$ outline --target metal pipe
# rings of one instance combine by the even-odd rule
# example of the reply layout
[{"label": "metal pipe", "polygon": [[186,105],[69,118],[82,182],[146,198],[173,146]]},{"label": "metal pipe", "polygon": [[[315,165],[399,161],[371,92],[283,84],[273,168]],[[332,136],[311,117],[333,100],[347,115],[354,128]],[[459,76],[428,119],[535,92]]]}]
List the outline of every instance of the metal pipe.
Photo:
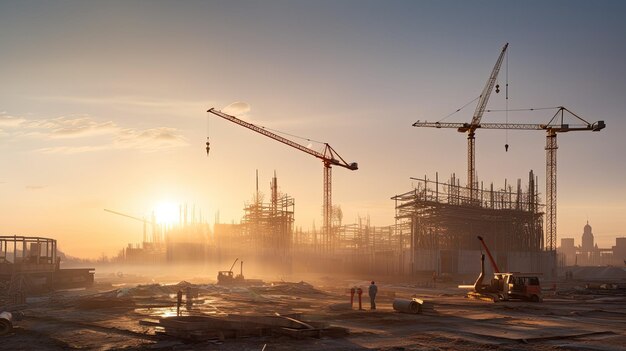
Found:
[{"label": "metal pipe", "polygon": [[399,298],[393,300],[393,309],[399,312],[413,314],[417,314],[422,312],[422,307],[423,301],[414,298],[410,300],[404,299],[397,299]]},{"label": "metal pipe", "polygon": [[485,262],[485,256],[483,253],[481,256],[481,271],[474,285],[474,289],[477,293],[485,289],[483,289],[483,284],[485,269],[484,260]]},{"label": "metal pipe", "polygon": [[491,263],[494,270],[494,273],[500,273],[500,271],[489,249],[481,236],[476,237],[479,239],[482,245],[485,249],[487,253],[489,259]]},{"label": "metal pipe", "polygon": [[0,336],[9,334],[11,332],[13,327],[12,322],[13,317],[11,313],[9,312],[4,312],[0,313]]}]

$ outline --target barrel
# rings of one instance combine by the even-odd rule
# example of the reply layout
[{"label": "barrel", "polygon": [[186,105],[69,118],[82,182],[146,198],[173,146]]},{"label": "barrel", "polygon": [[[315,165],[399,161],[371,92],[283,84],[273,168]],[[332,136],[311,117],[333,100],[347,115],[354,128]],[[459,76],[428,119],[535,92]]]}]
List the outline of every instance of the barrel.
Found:
[{"label": "barrel", "polygon": [[400,299],[398,298],[393,300],[393,309],[399,312],[404,313],[417,314],[422,312],[422,304],[420,300],[416,299],[410,299],[412,300],[404,299]]},{"label": "barrel", "polygon": [[4,312],[0,313],[0,336],[8,334],[12,331],[12,321],[13,315],[9,312]]}]

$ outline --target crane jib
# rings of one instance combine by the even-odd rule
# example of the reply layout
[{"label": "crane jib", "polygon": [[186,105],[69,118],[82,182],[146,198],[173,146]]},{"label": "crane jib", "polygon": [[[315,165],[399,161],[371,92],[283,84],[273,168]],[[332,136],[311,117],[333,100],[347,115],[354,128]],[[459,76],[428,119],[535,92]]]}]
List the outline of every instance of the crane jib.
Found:
[{"label": "crane jib", "polygon": [[[340,166],[352,170],[358,169],[357,163],[348,163],[335,152],[330,145],[326,143],[324,153],[318,152],[298,143],[269,131],[264,128],[242,120],[234,116],[222,112],[213,108],[206,111],[217,116],[254,131],[258,133],[297,149],[320,159],[326,164],[330,164]],[[338,158],[336,160],[334,156]]]}]

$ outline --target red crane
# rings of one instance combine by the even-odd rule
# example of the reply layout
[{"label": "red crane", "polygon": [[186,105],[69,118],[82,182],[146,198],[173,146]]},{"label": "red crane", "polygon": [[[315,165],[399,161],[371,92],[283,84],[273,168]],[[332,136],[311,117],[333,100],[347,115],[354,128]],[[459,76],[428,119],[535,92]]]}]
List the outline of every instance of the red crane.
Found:
[{"label": "red crane", "polygon": [[[215,109],[211,108],[207,112],[249,129],[299,150],[322,160],[324,168],[324,188],[323,211],[324,233],[325,237],[323,241],[329,249],[330,248],[332,232],[331,228],[332,208],[332,185],[331,166],[338,166],[352,170],[357,170],[359,165],[355,162],[349,163],[344,160],[328,143],[324,143],[324,148],[323,152],[318,152],[298,143],[271,132],[266,129],[244,121],[238,118]],[[209,143],[207,140],[207,155],[209,151]]]}]

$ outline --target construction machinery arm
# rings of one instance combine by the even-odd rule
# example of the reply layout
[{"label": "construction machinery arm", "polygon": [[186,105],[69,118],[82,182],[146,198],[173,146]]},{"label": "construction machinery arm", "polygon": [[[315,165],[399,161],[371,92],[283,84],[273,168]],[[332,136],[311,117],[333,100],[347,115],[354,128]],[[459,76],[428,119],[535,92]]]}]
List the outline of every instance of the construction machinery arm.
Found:
[{"label": "construction machinery arm", "polygon": [[237,257],[231,266],[229,270],[229,271],[233,272],[232,271],[235,265],[238,260],[238,259]]},{"label": "construction machinery arm", "polygon": [[479,239],[482,245],[486,251],[491,264],[494,270],[494,273],[500,273],[500,271],[490,251],[481,236],[476,237]]},{"label": "construction machinery arm", "polygon": [[252,130],[273,139],[323,160],[325,164],[340,166],[352,170],[358,169],[357,163],[348,163],[339,155],[336,152],[328,143],[325,143],[324,153],[318,152],[300,144],[271,132],[263,128],[244,121],[236,117],[227,114],[213,108],[206,111],[234,123]]},{"label": "construction machinery arm", "polygon": [[[503,129],[526,130],[551,130],[555,132],[584,131],[584,130],[597,131],[605,128],[605,121],[599,121],[590,123],[583,119],[564,107],[559,107],[559,109],[547,124],[535,124],[501,123],[481,123],[474,125],[469,123],[439,122],[422,122],[418,121],[412,124],[415,127],[445,128],[452,128],[456,129],[460,132],[465,132],[471,129]],[[559,123],[555,123],[557,117],[565,111],[577,118],[581,122],[576,124],[565,124],[562,118]]]},{"label": "construction machinery arm", "polygon": [[508,47],[508,42],[504,46],[492,71],[489,78],[486,83],[481,94],[471,122],[471,127],[477,126],[480,122],[493,89],[499,72],[503,61],[504,56]]},{"label": "construction machinery arm", "polygon": [[446,128],[451,128],[456,129],[460,132],[467,132],[470,128],[477,129],[508,129],[531,130],[538,130],[547,129],[548,126],[543,124],[524,124],[502,123],[483,123],[475,125],[471,125],[470,123],[456,123],[452,122],[448,123],[434,122],[422,122],[418,121],[413,124],[414,127]]}]

